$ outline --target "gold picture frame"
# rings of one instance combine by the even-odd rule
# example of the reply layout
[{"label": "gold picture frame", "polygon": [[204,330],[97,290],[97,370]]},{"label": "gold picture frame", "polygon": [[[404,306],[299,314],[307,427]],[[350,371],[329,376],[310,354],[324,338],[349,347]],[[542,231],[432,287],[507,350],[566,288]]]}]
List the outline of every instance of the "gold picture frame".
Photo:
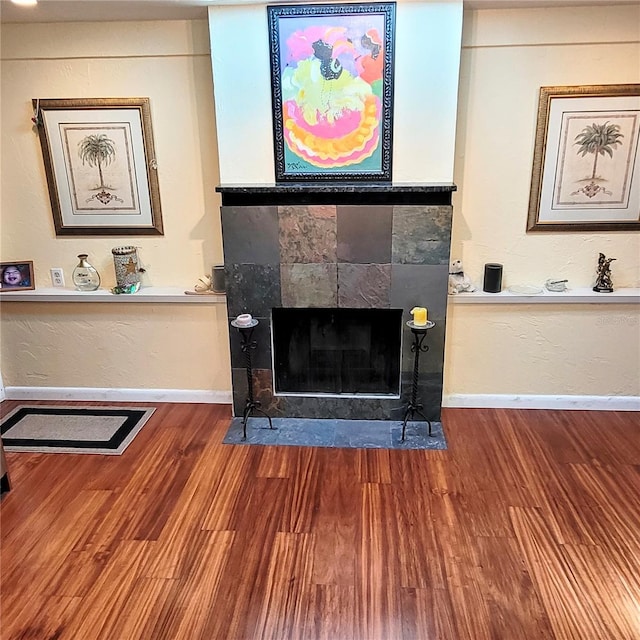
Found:
[{"label": "gold picture frame", "polygon": [[156,159],[152,130],[149,98],[43,99],[34,98],[32,102],[34,110],[34,119],[40,139],[56,236],[94,235],[98,236],[129,235],[163,235],[163,229]]},{"label": "gold picture frame", "polygon": [[527,231],[640,231],[640,84],[619,85],[555,86],[541,87],[540,91],[527,227]]}]

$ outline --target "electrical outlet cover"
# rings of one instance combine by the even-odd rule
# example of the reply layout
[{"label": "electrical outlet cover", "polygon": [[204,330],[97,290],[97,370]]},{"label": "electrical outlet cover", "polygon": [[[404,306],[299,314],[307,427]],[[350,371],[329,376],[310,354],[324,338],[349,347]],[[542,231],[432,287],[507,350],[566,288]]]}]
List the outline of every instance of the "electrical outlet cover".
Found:
[{"label": "electrical outlet cover", "polygon": [[52,284],[55,287],[64,287],[65,285],[63,269],[61,268],[52,268],[50,269]]}]

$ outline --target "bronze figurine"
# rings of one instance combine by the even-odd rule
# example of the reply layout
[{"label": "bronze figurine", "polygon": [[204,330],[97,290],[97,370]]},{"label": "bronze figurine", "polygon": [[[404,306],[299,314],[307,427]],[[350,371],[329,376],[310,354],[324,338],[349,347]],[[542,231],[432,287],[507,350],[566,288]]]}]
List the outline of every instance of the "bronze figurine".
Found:
[{"label": "bronze figurine", "polygon": [[611,272],[610,265],[612,261],[616,260],[616,258],[607,258],[603,253],[599,253],[599,256],[597,270],[597,277],[595,285],[592,289],[596,292],[605,292],[609,293],[614,291],[611,277]]}]

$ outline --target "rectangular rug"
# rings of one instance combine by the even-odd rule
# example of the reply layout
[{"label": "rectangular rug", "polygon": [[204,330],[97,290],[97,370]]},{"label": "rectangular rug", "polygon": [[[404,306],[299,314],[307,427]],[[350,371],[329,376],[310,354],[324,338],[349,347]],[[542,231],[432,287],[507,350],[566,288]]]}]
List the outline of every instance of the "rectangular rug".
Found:
[{"label": "rectangular rug", "polygon": [[11,452],[75,453],[121,455],[154,412],[155,408],[113,407],[91,407],[28,405],[22,405],[17,407],[1,420],[0,431],[5,450]]}]

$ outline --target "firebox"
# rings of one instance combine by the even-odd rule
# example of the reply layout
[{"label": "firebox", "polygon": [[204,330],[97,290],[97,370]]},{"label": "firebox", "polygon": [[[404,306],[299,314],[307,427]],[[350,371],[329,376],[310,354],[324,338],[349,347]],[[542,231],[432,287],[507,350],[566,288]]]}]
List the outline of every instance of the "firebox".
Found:
[{"label": "firebox", "polygon": [[276,395],[316,395],[386,397],[400,397],[402,321],[403,309],[317,308],[273,308],[272,313],[272,342],[274,386]]}]

